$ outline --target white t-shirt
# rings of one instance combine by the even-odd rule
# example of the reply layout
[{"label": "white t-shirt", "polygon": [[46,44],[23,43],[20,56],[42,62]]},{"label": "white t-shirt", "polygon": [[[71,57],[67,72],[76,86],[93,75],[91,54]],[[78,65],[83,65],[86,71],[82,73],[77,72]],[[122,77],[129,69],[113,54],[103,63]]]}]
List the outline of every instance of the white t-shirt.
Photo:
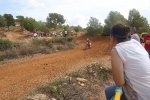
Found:
[{"label": "white t-shirt", "polygon": [[141,44],[135,40],[133,39],[132,39],[129,41],[123,42],[116,45],[115,47],[124,64],[124,68],[123,69],[127,78],[128,78],[133,89],[137,94],[138,98],[137,100],[150,100],[150,60],[148,54]]},{"label": "white t-shirt", "polygon": [[65,34],[67,34],[67,31],[65,31]]}]

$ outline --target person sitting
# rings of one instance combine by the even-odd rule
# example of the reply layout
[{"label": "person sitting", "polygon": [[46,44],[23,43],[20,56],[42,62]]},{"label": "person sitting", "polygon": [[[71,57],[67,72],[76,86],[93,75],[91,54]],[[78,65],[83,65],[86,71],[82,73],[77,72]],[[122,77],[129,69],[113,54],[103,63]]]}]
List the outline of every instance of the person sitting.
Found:
[{"label": "person sitting", "polygon": [[130,30],[130,28],[120,23],[116,23],[118,24],[113,25],[110,31],[110,39],[113,46],[114,46],[111,51],[111,62],[113,79],[115,83],[115,85],[109,86],[105,89],[105,93],[107,100],[109,100],[114,96],[116,88],[121,87],[123,88],[123,93],[120,100],[150,100],[150,59],[149,59],[147,51],[144,48],[137,40],[133,39],[129,40],[128,37]]}]

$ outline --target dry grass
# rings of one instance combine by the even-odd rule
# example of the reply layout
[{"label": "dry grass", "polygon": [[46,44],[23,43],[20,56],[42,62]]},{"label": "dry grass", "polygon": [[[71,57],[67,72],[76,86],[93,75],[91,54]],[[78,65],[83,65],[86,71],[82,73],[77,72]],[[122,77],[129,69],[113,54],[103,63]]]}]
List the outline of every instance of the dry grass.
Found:
[{"label": "dry grass", "polygon": [[40,39],[34,39],[34,38],[30,40],[26,41],[28,40],[13,41],[12,44],[11,48],[0,52],[1,56],[0,54],[0,61],[11,59],[21,58],[24,57],[29,56],[33,56],[35,54],[40,54],[38,53],[45,54],[49,54],[61,51],[65,51],[71,49],[73,49],[77,44],[76,40],[75,39],[71,37],[72,38],[68,38],[70,39],[68,40],[64,38],[56,38],[50,39],[52,38],[44,39],[46,38]]}]

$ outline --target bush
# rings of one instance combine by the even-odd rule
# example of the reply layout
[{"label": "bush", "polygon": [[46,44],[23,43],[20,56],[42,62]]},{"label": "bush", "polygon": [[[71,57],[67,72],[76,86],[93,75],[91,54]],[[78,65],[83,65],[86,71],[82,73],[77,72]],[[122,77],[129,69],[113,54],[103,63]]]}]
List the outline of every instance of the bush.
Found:
[{"label": "bush", "polygon": [[60,37],[62,38],[57,37],[59,38],[55,38],[53,39],[54,43],[58,43],[65,44],[66,42],[65,38]]},{"label": "bush", "polygon": [[54,42],[53,41],[52,39],[44,39],[46,38],[42,39],[33,38],[32,40],[32,44],[35,45],[50,46],[48,45]]},{"label": "bush", "polygon": [[0,32],[0,36],[1,38],[6,37],[6,33],[5,35],[4,32]]},{"label": "bush", "polygon": [[11,48],[12,42],[10,40],[6,39],[0,39],[0,50],[5,50]]},{"label": "bush", "polygon": [[68,42],[72,41],[73,39],[74,41],[74,36],[68,36],[67,39]]},{"label": "bush", "polygon": [[4,59],[4,55],[0,55],[0,61],[3,61]]},{"label": "bush", "polygon": [[21,48],[20,51],[20,55],[33,55],[34,53],[34,48],[28,47],[24,48]]},{"label": "bush", "polygon": [[4,58],[11,59],[19,57],[18,56],[17,52],[15,50],[11,49],[9,50],[5,50],[4,54],[2,55]]},{"label": "bush", "polygon": [[63,50],[63,46],[62,45],[58,45],[57,48],[57,50]]}]

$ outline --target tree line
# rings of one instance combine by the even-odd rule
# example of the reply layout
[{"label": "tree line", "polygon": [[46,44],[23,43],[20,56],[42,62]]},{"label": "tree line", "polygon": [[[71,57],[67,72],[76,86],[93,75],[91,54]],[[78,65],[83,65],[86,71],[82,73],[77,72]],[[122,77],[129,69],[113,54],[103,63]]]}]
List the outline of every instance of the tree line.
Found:
[{"label": "tree line", "polygon": [[148,32],[146,31],[150,28],[150,24],[149,26],[148,21],[144,16],[140,15],[140,12],[138,10],[134,9],[130,10],[129,11],[128,19],[126,19],[122,14],[121,16],[120,12],[114,11],[110,11],[109,15],[107,17],[104,21],[105,25],[103,26],[99,21],[97,18],[91,17],[87,25],[87,34],[90,35],[101,35],[105,36],[109,35],[110,31],[110,29],[112,26],[114,24],[119,22],[129,26],[131,27],[135,27],[137,29],[137,33]]},{"label": "tree line", "polygon": [[[103,26],[99,21],[98,19],[94,17],[90,17],[90,19],[88,23],[86,28],[85,28],[87,31],[87,35],[91,35],[92,36],[97,35],[101,35],[106,36],[104,35],[109,35],[109,31],[112,25],[118,22],[120,22],[124,24],[128,25],[132,27],[136,27],[138,33],[146,32],[150,26],[148,23],[147,19],[143,16],[139,14],[141,13],[137,10],[135,9],[133,9],[129,11],[128,19],[126,19],[122,14],[121,16],[120,12],[114,11],[110,11],[108,16],[107,17],[104,21],[105,24]],[[25,17],[20,15],[16,16],[16,18],[15,20],[11,14],[8,14],[0,15],[0,27],[4,27],[7,26],[9,31],[9,27],[12,25],[15,25],[15,22],[19,22],[21,27],[22,32],[25,29],[31,31],[35,30],[34,29],[44,32],[49,32],[50,27],[51,28],[54,28],[55,31],[58,26],[60,27],[64,24],[66,20],[65,20],[63,15],[56,13],[49,13],[47,19],[46,17],[46,22],[38,21],[37,21],[33,18],[29,17]],[[73,29],[77,32],[78,32],[83,28],[79,25],[77,26],[73,26]],[[64,30],[68,30],[69,25],[68,25],[64,27]]]}]

